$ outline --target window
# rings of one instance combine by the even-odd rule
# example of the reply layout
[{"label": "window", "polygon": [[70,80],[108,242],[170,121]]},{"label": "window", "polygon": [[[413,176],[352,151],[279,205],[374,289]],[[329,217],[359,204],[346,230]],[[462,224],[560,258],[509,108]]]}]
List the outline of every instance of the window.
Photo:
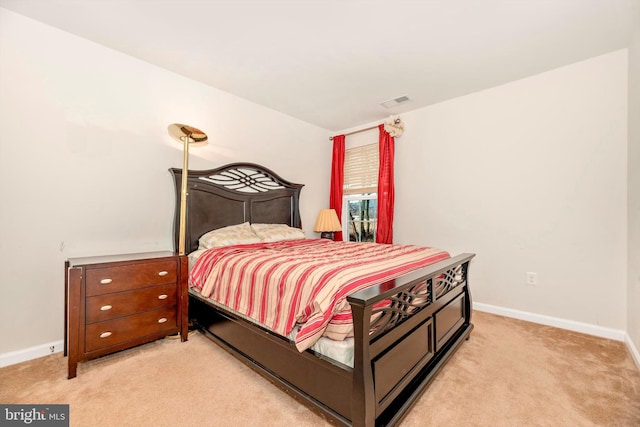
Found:
[{"label": "window", "polygon": [[343,202],[342,222],[343,226],[343,239],[348,241],[367,242],[375,242],[375,237],[377,221],[377,188],[379,156],[377,143],[345,150]]},{"label": "window", "polygon": [[368,194],[345,195],[343,203],[343,236],[344,240],[352,241],[357,242],[375,242],[375,238],[377,218],[377,193],[370,193]]}]

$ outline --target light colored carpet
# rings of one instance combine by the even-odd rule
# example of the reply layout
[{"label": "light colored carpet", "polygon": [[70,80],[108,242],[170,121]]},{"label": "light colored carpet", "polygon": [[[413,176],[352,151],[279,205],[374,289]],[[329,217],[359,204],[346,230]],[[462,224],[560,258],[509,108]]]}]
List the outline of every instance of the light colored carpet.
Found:
[{"label": "light colored carpet", "polygon": [[[469,341],[464,343],[402,422],[403,427],[431,426],[640,426],[640,375],[623,343],[552,328],[484,313],[475,312],[473,320],[476,326]],[[312,426],[326,426],[326,421],[198,333],[192,333],[186,343],[173,339],[166,339],[80,364],[77,379],[66,380],[66,359],[58,354],[0,369],[0,403],[69,403],[71,426]]]}]

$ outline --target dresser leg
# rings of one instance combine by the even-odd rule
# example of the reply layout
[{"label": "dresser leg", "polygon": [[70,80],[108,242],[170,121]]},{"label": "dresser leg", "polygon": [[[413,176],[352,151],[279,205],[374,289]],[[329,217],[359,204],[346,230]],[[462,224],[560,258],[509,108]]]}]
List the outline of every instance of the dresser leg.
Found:
[{"label": "dresser leg", "polygon": [[64,325],[64,334],[63,338],[64,340],[63,351],[63,355],[65,358],[68,354],[68,311],[68,278],[69,262],[65,260],[64,269],[64,304],[65,308]]},{"label": "dresser leg", "polygon": [[69,359],[68,370],[68,379],[71,379],[76,377],[77,375],[77,362],[73,363]]},{"label": "dresser leg", "polygon": [[68,352],[68,379],[76,377],[79,351],[78,346],[78,337],[80,326],[80,321],[79,317],[80,309],[80,301],[83,295],[81,295],[82,279],[82,269],[78,268],[69,268],[67,272],[68,276],[68,304],[67,308],[68,328],[68,336],[67,340]]}]

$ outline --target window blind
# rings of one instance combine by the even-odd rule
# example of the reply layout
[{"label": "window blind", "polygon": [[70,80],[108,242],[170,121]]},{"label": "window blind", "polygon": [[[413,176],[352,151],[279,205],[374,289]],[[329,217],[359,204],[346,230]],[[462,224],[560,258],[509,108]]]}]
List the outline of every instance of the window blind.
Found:
[{"label": "window blind", "polygon": [[345,150],[344,177],[344,194],[350,194],[373,193],[377,192],[378,173],[379,163],[379,153],[378,144],[371,144],[353,148]]}]

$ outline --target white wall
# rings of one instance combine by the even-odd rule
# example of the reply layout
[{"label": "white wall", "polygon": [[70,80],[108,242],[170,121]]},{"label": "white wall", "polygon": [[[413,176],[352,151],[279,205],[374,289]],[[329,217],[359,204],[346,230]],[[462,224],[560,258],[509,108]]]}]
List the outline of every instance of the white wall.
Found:
[{"label": "white wall", "polygon": [[[640,16],[638,16],[636,30],[629,49],[629,151],[628,159],[629,177],[629,186],[628,193],[629,205],[628,209],[629,221],[628,239],[629,243],[629,261],[627,299],[627,332],[636,350],[640,350]],[[635,353],[636,362],[640,368],[640,353]]]},{"label": "white wall", "polygon": [[[452,253],[473,252],[477,254],[471,269],[474,302],[626,331],[627,51],[622,50],[508,84],[402,114],[406,133],[396,140],[396,199],[394,242],[431,245],[447,249]],[[377,141],[377,130],[347,137],[347,145]],[[537,272],[538,286],[526,286],[525,272]]]},{"label": "white wall", "polygon": [[173,183],[167,168],[181,166],[182,148],[168,136],[167,125],[177,122],[199,127],[209,135],[209,146],[192,150],[190,169],[211,168],[235,161],[260,162],[290,181],[306,184],[302,192],[302,219],[305,232],[310,236],[318,210],[326,205],[328,197],[330,151],[325,130],[265,108],[0,8],[0,214],[0,325],[0,354],[63,339],[63,264],[66,257],[172,249]]},{"label": "white wall", "polygon": [[[404,242],[427,243],[457,252],[468,251],[478,253],[472,267],[473,296],[477,302],[624,330],[626,325],[626,223],[627,53],[622,50],[508,84],[405,114],[406,131],[397,144],[396,239]],[[537,272],[538,286],[526,286],[525,272]]]}]

